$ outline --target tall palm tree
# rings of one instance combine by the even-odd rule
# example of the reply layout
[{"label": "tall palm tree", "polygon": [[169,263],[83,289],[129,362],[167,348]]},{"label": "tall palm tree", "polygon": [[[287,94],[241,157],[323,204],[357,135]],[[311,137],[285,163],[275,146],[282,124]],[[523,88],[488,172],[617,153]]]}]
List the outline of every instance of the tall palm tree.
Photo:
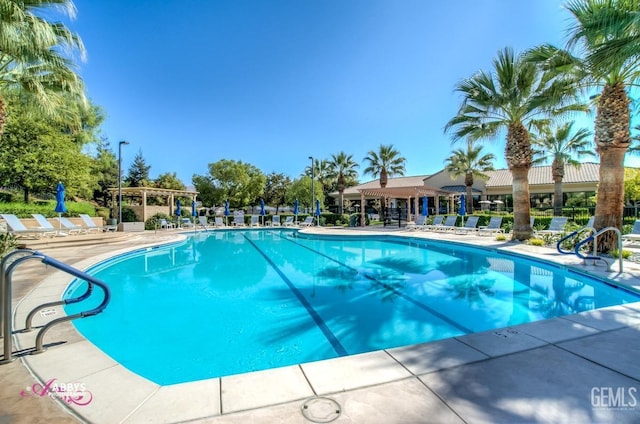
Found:
[{"label": "tall palm tree", "polygon": [[472,187],[474,183],[474,177],[488,179],[486,172],[494,169],[492,163],[495,159],[494,154],[482,154],[482,146],[477,146],[471,141],[467,141],[467,145],[466,149],[458,149],[452,152],[452,154],[445,162],[445,170],[450,173],[453,178],[463,175],[465,176],[466,196],[466,211],[473,211]]},{"label": "tall palm tree", "polygon": [[31,95],[43,111],[66,120],[70,126],[80,126],[78,112],[65,107],[64,95],[72,95],[84,105],[86,100],[84,96],[84,85],[72,68],[72,61],[62,54],[68,52],[79,52],[84,58],[84,47],[80,38],[69,30],[60,22],[49,22],[42,12],[48,8],[55,9],[72,18],[75,16],[75,6],[71,0],[34,0],[28,1],[0,0],[0,136],[3,131],[7,116],[6,105],[2,92],[8,89],[18,88]]},{"label": "tall palm tree", "polygon": [[[537,47],[530,54],[531,58],[564,76],[569,75],[576,79],[577,86],[587,88],[597,87],[602,89],[596,99],[595,138],[596,150],[600,157],[599,182],[594,225],[596,229],[612,226],[621,229],[624,194],[624,159],[631,143],[630,126],[630,106],[629,88],[637,83],[640,75],[638,64],[640,57],[640,22],[638,22],[639,0],[574,0],[568,2],[565,7],[572,15],[572,23],[569,29],[569,37],[566,50],[548,44]],[[614,236],[599,237],[599,250],[607,251],[614,247]],[[572,49],[579,50],[580,56],[572,55]]]},{"label": "tall palm tree", "polygon": [[381,188],[385,188],[388,181],[388,177],[397,176],[403,176],[405,172],[405,167],[406,159],[400,155],[399,151],[394,149],[393,145],[380,145],[377,152],[372,150],[368,152],[366,157],[363,160],[369,164],[364,170],[364,174],[370,174],[375,178],[379,176]]},{"label": "tall palm tree", "polygon": [[347,155],[343,150],[337,154],[332,154],[331,160],[328,161],[332,171],[332,175],[336,180],[336,186],[340,196],[338,213],[342,215],[343,211],[344,202],[343,195],[344,191],[347,186],[348,181],[354,181],[357,177],[357,173],[356,168],[360,166],[353,159],[353,155]]},{"label": "tall palm tree", "polygon": [[517,56],[512,49],[507,47],[499,52],[493,62],[492,72],[481,71],[457,84],[455,90],[463,95],[462,104],[456,116],[445,125],[445,132],[451,132],[454,141],[466,138],[474,140],[495,138],[499,132],[506,129],[506,140],[505,157],[513,178],[514,223],[513,238],[520,240],[530,239],[532,232],[530,222],[530,197],[528,173],[532,165],[532,154],[529,129],[537,127],[546,121],[547,117],[559,115],[570,111],[585,110],[585,106],[577,103],[577,97],[569,84],[560,79],[551,81],[535,64],[526,62],[522,56]]},{"label": "tall palm tree", "polygon": [[551,170],[554,183],[554,196],[553,201],[554,215],[559,217],[562,213],[563,201],[563,191],[562,184],[565,172],[565,164],[570,164],[578,167],[581,163],[574,158],[574,156],[580,157],[584,156],[593,155],[590,138],[591,134],[587,129],[582,128],[572,134],[572,127],[575,122],[569,122],[555,128],[555,132],[549,127],[543,127],[539,134],[534,135],[532,139],[532,144],[534,147],[534,162],[541,162],[552,161]]},{"label": "tall palm tree", "polygon": [[319,183],[323,193],[323,197],[325,200],[329,198],[328,193],[332,192],[331,191],[332,179],[332,169],[330,163],[325,159],[320,159],[314,158],[313,163],[313,171],[310,165],[305,168],[304,175],[305,175],[311,178],[312,177]]}]

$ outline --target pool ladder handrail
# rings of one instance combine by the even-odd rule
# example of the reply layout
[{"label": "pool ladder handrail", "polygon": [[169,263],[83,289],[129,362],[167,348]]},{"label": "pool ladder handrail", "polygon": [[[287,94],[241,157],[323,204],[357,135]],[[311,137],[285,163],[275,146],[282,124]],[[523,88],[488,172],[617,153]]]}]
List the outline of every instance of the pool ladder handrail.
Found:
[{"label": "pool ladder handrail", "polygon": [[4,336],[4,357],[0,364],[5,364],[11,362],[15,359],[12,355],[12,315],[11,311],[12,293],[12,274],[16,267],[30,259],[39,259],[42,263],[53,267],[88,283],[86,292],[77,297],[42,304],[31,310],[27,316],[23,332],[32,331],[32,320],[38,311],[48,307],[77,303],[87,299],[92,294],[94,284],[102,289],[104,297],[101,303],[95,308],[55,319],[49,322],[42,327],[36,336],[35,349],[31,354],[44,353],[43,339],[46,332],[55,325],[79,318],[83,318],[99,314],[105,309],[110,300],[110,290],[104,282],[86,273],[32,249],[19,249],[6,255],[1,261],[0,286],[0,337]]},{"label": "pool ladder handrail", "polygon": [[[598,255],[597,250],[597,238],[602,234],[609,231],[614,231],[617,236],[618,251],[619,273],[623,272],[622,239],[620,230],[618,228],[610,226],[597,231],[592,227],[584,227],[569,234],[558,241],[556,247],[559,253],[564,254],[575,254],[578,258],[582,259],[584,264],[589,260],[593,261],[594,266],[596,261],[601,260],[607,265],[607,271],[611,271],[611,263],[604,257]],[[585,230],[589,230],[591,233],[588,237],[578,242],[575,246],[573,252],[564,250],[561,247],[562,242],[577,235]],[[590,242],[593,241],[593,249],[592,254],[584,256],[580,251],[580,248],[585,244]]]}]

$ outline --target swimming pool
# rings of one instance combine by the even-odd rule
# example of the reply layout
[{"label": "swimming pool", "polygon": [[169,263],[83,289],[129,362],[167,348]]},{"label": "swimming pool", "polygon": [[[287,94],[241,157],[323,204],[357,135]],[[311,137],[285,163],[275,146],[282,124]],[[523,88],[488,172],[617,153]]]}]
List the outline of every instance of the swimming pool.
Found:
[{"label": "swimming pool", "polygon": [[[198,234],[181,243],[133,252],[98,265],[87,271],[108,283],[112,291],[112,301],[103,314],[73,323],[84,336],[125,367],[161,385],[173,384],[246,372],[425,342],[639,300],[634,294],[558,266],[483,249],[443,242],[395,236],[322,236],[301,234],[294,230],[221,230]],[[72,283],[65,293],[65,297],[82,288],[84,283]],[[67,305],[67,313],[77,312],[79,305]]]}]

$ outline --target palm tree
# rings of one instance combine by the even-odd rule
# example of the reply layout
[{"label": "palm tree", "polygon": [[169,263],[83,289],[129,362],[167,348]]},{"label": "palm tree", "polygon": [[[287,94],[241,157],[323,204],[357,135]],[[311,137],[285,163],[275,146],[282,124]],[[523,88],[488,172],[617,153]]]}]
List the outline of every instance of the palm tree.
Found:
[{"label": "palm tree", "polygon": [[85,106],[84,87],[82,81],[72,69],[71,61],[62,55],[62,52],[77,51],[84,57],[84,47],[79,37],[70,31],[61,22],[50,22],[45,19],[43,12],[50,6],[72,18],[75,14],[75,6],[71,0],[48,0],[30,1],[0,0],[0,136],[3,131],[7,116],[6,103],[1,93],[8,89],[19,88],[33,96],[38,106],[49,115],[62,117],[70,125],[80,126],[78,112],[65,107],[64,95],[71,95]]},{"label": "palm tree", "polygon": [[550,159],[552,160],[552,176],[554,183],[554,193],[553,204],[555,217],[562,215],[563,199],[563,194],[562,183],[565,172],[565,164],[570,164],[578,167],[581,163],[574,159],[573,155],[580,157],[589,155],[593,155],[589,138],[592,134],[587,130],[582,128],[572,134],[572,127],[575,122],[570,122],[555,128],[555,133],[550,127],[542,127],[539,135],[535,135],[532,139],[532,144],[534,147],[534,162],[545,162]]},{"label": "palm tree", "polygon": [[518,240],[530,239],[532,232],[530,221],[530,197],[528,173],[532,165],[532,153],[529,128],[535,128],[545,122],[547,117],[559,115],[570,111],[585,110],[585,106],[577,103],[577,98],[570,84],[561,79],[551,80],[535,64],[526,62],[522,56],[516,56],[512,49],[507,47],[498,52],[497,58],[493,60],[494,67],[491,72],[481,71],[457,84],[455,90],[463,94],[463,101],[457,115],[446,124],[444,132],[451,132],[454,141],[464,138],[474,140],[495,138],[501,130],[506,129],[506,140],[505,157],[513,178],[514,223],[513,237]]},{"label": "palm tree", "polygon": [[[566,50],[549,45],[543,45],[531,50],[531,59],[542,63],[562,76],[569,75],[574,78],[578,87],[602,87],[596,99],[595,138],[596,150],[600,157],[599,183],[594,224],[596,229],[612,226],[621,229],[624,194],[624,158],[631,144],[630,125],[630,99],[627,89],[636,84],[639,76],[638,61],[640,57],[640,24],[637,17],[640,4],[637,0],[574,0],[567,3],[565,7],[571,14],[574,22],[569,29],[569,39]],[[607,251],[614,247],[615,237],[599,237],[598,250]],[[581,56],[575,56],[570,52],[574,47],[580,50]]]},{"label": "palm tree", "polygon": [[357,180],[357,172],[355,168],[360,167],[353,159],[353,155],[348,155],[342,151],[337,154],[333,154],[331,159],[329,162],[329,166],[331,167],[333,176],[336,178],[336,186],[340,196],[340,203],[338,211],[339,215],[343,213],[343,207],[344,203],[343,194],[348,182]]},{"label": "palm tree", "polygon": [[482,146],[475,146],[472,141],[467,141],[467,146],[466,150],[460,149],[453,151],[452,156],[445,160],[445,170],[451,174],[452,178],[456,178],[461,175],[465,175],[466,197],[466,207],[467,211],[472,211],[473,206],[472,189],[474,182],[474,177],[489,179],[485,172],[493,170],[492,162],[496,157],[492,154],[487,154],[481,155]]},{"label": "palm tree", "polygon": [[379,176],[381,188],[385,188],[388,182],[388,178],[396,175],[403,176],[405,172],[405,165],[406,159],[400,155],[399,151],[394,149],[393,145],[380,145],[378,152],[371,150],[363,160],[367,162],[368,166],[364,169],[364,174],[370,174],[375,178]]}]

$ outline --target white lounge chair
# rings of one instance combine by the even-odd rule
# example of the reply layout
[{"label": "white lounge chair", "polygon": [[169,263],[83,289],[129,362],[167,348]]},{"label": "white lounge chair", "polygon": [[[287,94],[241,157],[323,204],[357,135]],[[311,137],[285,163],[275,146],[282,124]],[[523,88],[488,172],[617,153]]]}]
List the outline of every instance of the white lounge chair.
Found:
[{"label": "white lounge chair", "polygon": [[180,221],[182,229],[183,228],[189,228],[193,227],[193,223],[190,218],[188,218],[184,217],[183,219],[182,217]]},{"label": "white lounge chair", "polygon": [[283,226],[287,227],[294,226],[297,224],[294,221],[294,217],[292,216],[287,216],[284,221]]},{"label": "white lounge chair", "polygon": [[478,216],[470,216],[467,220],[464,226],[455,228],[455,233],[458,234],[467,234],[470,232],[474,232],[478,231],[477,225],[479,218]]},{"label": "white lounge chair", "polygon": [[272,226],[281,226],[280,217],[279,215],[273,215],[272,220],[270,224]]},{"label": "white lounge chair", "polygon": [[415,222],[408,222],[405,228],[407,230],[413,231],[417,230],[421,228],[425,225],[427,217],[426,215],[418,215]]},{"label": "white lounge chair", "polygon": [[56,235],[58,231],[42,228],[27,228],[17,216],[13,214],[0,214],[5,221],[7,228],[7,232],[11,233],[19,237],[26,238],[33,238],[52,237]]},{"label": "white lounge chair", "polygon": [[260,226],[259,217],[258,215],[251,215],[251,219],[250,224],[251,227],[258,227]]},{"label": "white lounge chair", "polygon": [[198,216],[198,226],[199,226],[206,230],[208,226],[208,221],[206,216]]},{"label": "white lounge chair", "polygon": [[625,244],[631,244],[635,243],[640,242],[640,220],[635,220],[634,224],[630,233],[622,235],[622,243]]},{"label": "white lounge chair", "polygon": [[222,217],[216,216],[214,219],[214,227],[226,227],[226,225]]},{"label": "white lounge chair", "polygon": [[163,229],[170,229],[175,228],[175,224],[171,222],[169,222],[165,219],[161,219],[160,222],[160,228]]},{"label": "white lounge chair", "polygon": [[57,219],[60,223],[63,228],[71,235],[76,234],[88,233],[88,229],[77,225],[70,221],[68,218],[64,217],[58,217],[54,218]]},{"label": "white lounge chair", "polygon": [[433,230],[436,231],[452,231],[456,229],[457,228],[455,224],[456,224],[458,216],[456,215],[451,215],[446,217],[445,221],[442,225],[436,226],[434,226]]},{"label": "white lounge chair", "polygon": [[544,230],[537,231],[537,235],[556,235],[564,233],[564,229],[566,225],[568,218],[566,217],[553,217],[551,221],[548,229]]},{"label": "white lounge chair", "polygon": [[[95,224],[93,220],[89,215],[85,214],[79,214],[80,218],[82,219],[87,232],[94,232],[99,233],[97,232],[107,231],[105,227],[101,227]],[[117,230],[115,226],[107,226],[111,229],[114,229],[111,231],[113,231]]]},{"label": "white lounge chair", "polygon": [[59,233],[59,228],[54,227],[53,224],[50,223],[46,217],[41,214],[32,214],[32,215],[37,222],[39,226],[38,229],[41,230],[46,230],[51,231],[57,233],[55,234],[61,236],[65,236],[68,234],[60,232]]},{"label": "white lounge chair", "polygon": [[302,227],[309,227],[313,226],[314,222],[313,221],[314,217],[312,216],[307,216],[303,222],[299,223],[299,226]]},{"label": "white lounge chair", "polygon": [[480,235],[490,235],[498,233],[504,233],[504,231],[501,227],[502,221],[502,217],[492,217],[489,222],[488,226],[479,228],[477,234]]},{"label": "white lounge chair", "polygon": [[436,215],[433,220],[431,224],[426,224],[420,229],[427,231],[432,231],[434,227],[437,227],[442,225],[444,220],[444,216],[442,215]]},{"label": "white lounge chair", "polygon": [[244,218],[244,213],[240,212],[235,212],[234,215],[233,225],[237,227],[245,227],[246,225]]}]

